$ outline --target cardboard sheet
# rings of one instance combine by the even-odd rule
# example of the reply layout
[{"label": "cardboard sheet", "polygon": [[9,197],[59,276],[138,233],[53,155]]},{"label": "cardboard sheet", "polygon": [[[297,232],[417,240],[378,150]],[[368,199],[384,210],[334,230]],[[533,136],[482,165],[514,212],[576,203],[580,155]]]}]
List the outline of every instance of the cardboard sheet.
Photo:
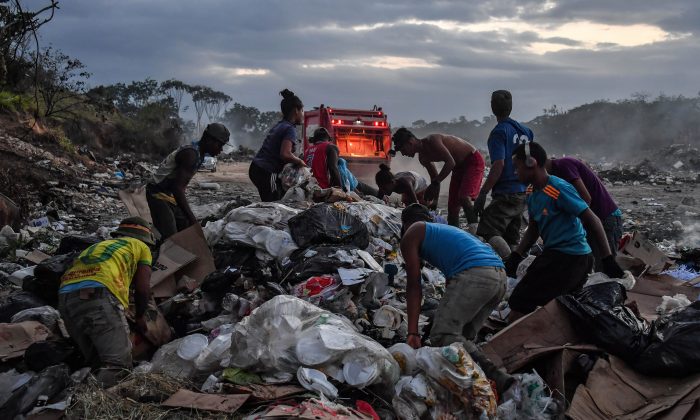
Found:
[{"label": "cardboard sheet", "polygon": [[630,368],[619,358],[610,355],[609,362],[601,357],[589,375],[586,384],[579,386],[566,416],[576,420],[607,419],[677,419],[679,414],[691,412],[700,396],[700,373],[683,378],[661,378],[642,375],[637,373]]},{"label": "cardboard sheet", "polygon": [[642,260],[649,268],[648,272],[652,274],[659,274],[671,264],[671,260],[640,232],[634,232],[633,236],[625,245],[622,250],[625,253]]},{"label": "cardboard sheet", "polygon": [[50,334],[49,329],[38,321],[25,321],[17,323],[4,323],[0,324],[0,360],[5,361],[13,358],[22,356],[27,348],[32,344],[36,342],[45,341]]},{"label": "cardboard sheet", "polygon": [[191,408],[201,410],[218,411],[228,413],[234,413],[246,402],[250,395],[246,394],[206,394],[198,393],[183,389],[180,389],[166,400],[162,405],[172,407]]},{"label": "cardboard sheet", "polygon": [[197,259],[196,255],[192,253],[171,241],[167,240],[160,248],[160,252],[157,261],[153,265],[150,283],[152,288],[174,274],[183,267]]},{"label": "cardboard sheet", "polygon": [[555,299],[544,306],[521,318],[495,335],[483,346],[482,350],[489,359],[498,366],[504,367],[510,372],[518,370],[538,357],[551,353],[559,351],[565,347],[580,344],[586,344],[584,340],[577,332],[575,327],[571,322],[570,316],[567,312]]},{"label": "cardboard sheet", "polygon": [[[186,229],[175,234],[167,239],[166,243],[171,242],[192,253],[198,258],[193,262],[176,272],[175,277],[178,288],[185,288],[190,291],[199,286],[205,277],[216,269],[214,264],[214,260],[204,236],[201,226],[195,224]],[[195,280],[195,282],[180,282],[183,275]]]}]

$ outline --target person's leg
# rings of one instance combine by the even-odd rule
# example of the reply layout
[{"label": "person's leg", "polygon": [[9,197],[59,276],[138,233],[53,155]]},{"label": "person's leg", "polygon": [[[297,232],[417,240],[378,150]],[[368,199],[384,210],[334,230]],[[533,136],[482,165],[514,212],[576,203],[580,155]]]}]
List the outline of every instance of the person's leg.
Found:
[{"label": "person's leg", "polygon": [[551,300],[559,296],[570,293],[581,288],[586,281],[593,262],[592,254],[580,255],[573,255],[551,250],[546,250],[536,258],[529,267],[525,275],[514,289],[509,300],[511,310],[521,314],[527,314],[533,311],[539,306],[544,306]]},{"label": "person's leg", "polygon": [[160,240],[162,243],[166,239],[174,234],[178,232],[175,216],[172,210],[171,204],[163,200],[153,197],[151,193],[147,193],[147,199],[154,227],[157,229],[161,236]]},{"label": "person's leg", "polygon": [[171,205],[171,209],[174,215],[175,220],[178,232],[183,230],[191,226],[190,220],[185,214],[178,206]]},{"label": "person's leg", "polygon": [[494,236],[504,236],[507,227],[511,220],[509,207],[506,201],[507,199],[505,195],[497,194],[492,195],[491,203],[486,207],[479,221],[476,233],[487,241]]},{"label": "person's leg", "polygon": [[448,280],[445,292],[436,312],[430,334],[431,344],[443,346],[455,342],[463,342],[468,339],[472,339],[475,337],[464,337],[465,326],[473,322],[475,317],[496,297],[502,292],[502,284],[495,268],[474,268],[463,271]]},{"label": "person's leg", "polygon": [[90,338],[100,358],[101,366],[96,375],[99,382],[105,387],[112,386],[127,373],[126,370],[132,368],[132,351],[128,324],[123,310],[115,297],[106,288],[101,290],[101,296],[96,296],[92,298],[100,304],[101,310],[93,312],[88,315],[90,323],[86,325],[86,333]]},{"label": "person's leg", "polygon": [[472,341],[490,313],[497,306],[505,292],[506,278],[504,269],[489,268],[475,268],[467,270],[450,279],[435,316],[430,334],[431,346],[446,346],[455,342],[461,342],[465,349],[484,372],[487,377],[495,382],[498,392],[502,394],[514,383],[514,378],[487,358]]},{"label": "person's leg", "polygon": [[59,311],[63,320],[67,331],[70,337],[75,343],[83,356],[87,366],[94,368],[98,368],[100,363],[96,350],[89,337],[85,332],[82,314],[91,311],[90,306],[100,306],[86,300],[80,300],[77,292],[64,294],[59,294]]},{"label": "person's leg", "polygon": [[467,161],[467,165],[465,169],[460,191],[461,202],[468,224],[478,223],[478,217],[474,209],[473,201],[479,196],[485,169],[485,164],[483,158],[478,150],[475,150]]},{"label": "person's leg", "polygon": [[505,212],[508,214],[509,220],[504,233],[503,237],[511,247],[518,245],[520,240],[520,232],[523,226],[523,214],[527,207],[526,197],[525,194],[513,194],[508,196],[505,202]]},{"label": "person's leg", "polygon": [[617,249],[622,238],[623,230],[623,226],[622,217],[613,215],[609,215],[603,222],[603,225],[606,236],[612,255],[617,255]]},{"label": "person's leg", "polygon": [[[467,322],[463,328],[463,336],[469,340],[474,340],[480,330],[492,312],[500,303],[505,293],[506,289],[507,276],[504,269],[492,267],[486,268],[475,268],[468,271],[474,271],[474,274],[480,274],[481,278],[476,278],[471,284],[474,288],[481,287],[486,287],[491,288],[494,292],[489,299],[485,294],[481,296],[484,299],[482,308],[475,314],[471,321]],[[485,282],[489,284],[482,284]]]},{"label": "person's leg", "polygon": [[461,185],[463,180],[464,168],[461,164],[460,166],[455,166],[452,172],[449,186],[448,197],[448,216],[447,214],[448,224],[456,227],[460,227],[459,220],[460,212],[462,208],[462,202],[460,196]]},{"label": "person's leg", "polygon": [[[249,177],[258,190],[262,202],[270,202],[278,199],[277,194],[274,193],[277,186],[276,181],[272,181],[273,174],[261,168],[256,163],[251,163],[249,170]],[[273,188],[273,182],[275,182],[274,187],[276,188]]]}]

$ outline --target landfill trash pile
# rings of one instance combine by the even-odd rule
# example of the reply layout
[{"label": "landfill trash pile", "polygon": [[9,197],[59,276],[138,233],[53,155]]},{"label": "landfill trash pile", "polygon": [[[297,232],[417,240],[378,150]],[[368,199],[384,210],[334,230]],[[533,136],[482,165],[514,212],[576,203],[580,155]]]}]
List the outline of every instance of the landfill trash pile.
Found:
[{"label": "landfill trash pile", "polygon": [[[519,265],[516,278],[508,278],[506,296],[479,334],[477,343],[496,365],[515,375],[515,384],[501,394],[461,343],[436,348],[429,343],[417,350],[407,345],[406,274],[400,249],[401,209],[336,189],[321,190],[306,173],[286,172],[287,194],[280,202],[260,203],[221,181],[221,189],[192,188],[194,213],[201,223],[171,236],[154,255],[151,282],[153,297],[147,331],[139,331],[128,316],[135,369],[115,386],[102,390],[67,333],[56,303],[59,278],[79,253],[109,235],[118,218],[127,212],[118,200],[118,189],[147,176],[150,165],[123,158],[111,165],[79,167],[77,179],[93,179],[82,189],[64,181],[41,192],[66,197],[42,226],[1,226],[0,245],[8,256],[0,262],[0,413],[4,419],[39,414],[86,418],[285,418],[406,419],[431,418],[528,419],[583,418],[613,406],[618,393],[597,391],[608,387],[639,395],[665,395],[605,412],[609,415],[648,418],[650,414],[691,413],[700,390],[698,347],[699,247],[670,242],[664,249],[637,232],[629,237],[618,258],[628,271],[621,280],[594,273],[581,291],[554,301],[506,327],[507,298],[541,248]],[[445,291],[445,276],[428,264],[422,268],[422,296],[419,331],[426,338],[436,309]],[[96,197],[110,198],[101,206],[72,217],[75,207],[100,202]],[[644,384],[654,391],[624,388]],[[41,219],[43,213],[31,212],[28,220]],[[62,164],[48,158],[47,168]],[[47,213],[45,203],[35,207]]]}]

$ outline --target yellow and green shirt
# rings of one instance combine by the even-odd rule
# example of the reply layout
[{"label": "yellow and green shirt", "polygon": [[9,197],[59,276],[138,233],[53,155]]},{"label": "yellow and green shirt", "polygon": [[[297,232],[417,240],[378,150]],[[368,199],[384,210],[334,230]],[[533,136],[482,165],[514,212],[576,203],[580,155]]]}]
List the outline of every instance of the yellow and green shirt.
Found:
[{"label": "yellow and green shirt", "polygon": [[83,282],[96,282],[106,287],[121,303],[126,309],[129,305],[129,289],[139,264],[152,265],[152,256],[150,250],[146,244],[138,239],[127,237],[123,237],[115,239],[107,240],[93,245],[81,253],[70,268],[64,273],[61,279],[61,288]]}]

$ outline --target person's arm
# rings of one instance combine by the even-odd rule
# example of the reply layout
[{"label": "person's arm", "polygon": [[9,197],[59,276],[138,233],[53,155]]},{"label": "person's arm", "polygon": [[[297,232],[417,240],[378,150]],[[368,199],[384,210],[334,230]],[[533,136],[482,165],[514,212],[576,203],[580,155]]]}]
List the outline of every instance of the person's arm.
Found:
[{"label": "person's arm", "polygon": [[199,163],[197,160],[197,153],[191,149],[185,149],[176,155],[176,162],[175,177],[173,185],[174,187],[172,192],[178,206],[183,212],[189,220],[192,225],[198,222],[189,206],[185,192],[189,183],[195,174]]},{"label": "person's arm", "polygon": [[402,194],[406,194],[407,199],[408,201],[404,204],[410,204],[417,203],[418,199],[416,194],[412,180],[408,178],[403,177],[396,179],[396,192]]},{"label": "person's arm", "polygon": [[339,152],[338,148],[334,145],[329,145],[326,149],[326,157],[327,167],[329,172],[330,178],[330,182],[331,186],[336,187],[343,189],[344,187],[342,184],[341,177],[338,165]]},{"label": "person's arm", "polygon": [[580,177],[576,179],[574,179],[571,183],[577,191],[582,199],[589,205],[591,204],[592,198],[589,192]]},{"label": "person's arm", "polygon": [[441,183],[444,179],[448,177],[456,165],[455,161],[449,150],[448,150],[439,136],[430,136],[427,140],[432,153],[435,157],[432,161],[445,162],[440,172],[434,178],[431,173],[431,184],[436,183]]},{"label": "person's arm", "polygon": [[599,218],[588,208],[583,212],[579,216],[588,234],[592,234],[594,239],[597,243],[601,253],[602,271],[605,274],[610,278],[622,278],[625,274],[621,267],[617,263],[614,256],[611,252],[603,226]]},{"label": "person's arm", "polygon": [[528,253],[531,247],[535,244],[539,237],[539,229],[537,223],[530,217],[527,228],[520,242],[516,248],[514,252],[517,252],[521,257]]},{"label": "person's arm", "polygon": [[280,156],[282,160],[286,163],[291,163],[297,166],[306,166],[305,162],[294,154],[292,151],[294,142],[292,139],[287,138],[283,140],[281,145],[280,152]]},{"label": "person's arm", "polygon": [[134,287],[135,317],[136,325],[144,331],[146,328],[146,321],[144,317],[150,299],[151,291],[150,287],[151,267],[146,264],[138,264],[136,272],[133,279]]},{"label": "person's arm", "polygon": [[505,165],[503,160],[497,160],[492,162],[489,173],[486,180],[481,188],[480,193],[487,194],[491,191],[496,184],[500,178],[503,171]]},{"label": "person's arm", "polygon": [[505,264],[506,274],[510,277],[515,278],[517,274],[517,269],[520,263],[525,257],[531,247],[532,247],[539,237],[539,229],[536,222],[531,217],[527,228],[520,242],[516,248],[505,260]]},{"label": "person's arm", "polygon": [[425,236],[425,223],[414,223],[407,231],[401,239],[401,252],[405,262],[405,267],[407,275],[407,283],[406,290],[408,334],[407,343],[414,348],[419,348],[421,345],[421,338],[418,333],[418,322],[422,299],[421,274],[419,248],[421,243]]}]

